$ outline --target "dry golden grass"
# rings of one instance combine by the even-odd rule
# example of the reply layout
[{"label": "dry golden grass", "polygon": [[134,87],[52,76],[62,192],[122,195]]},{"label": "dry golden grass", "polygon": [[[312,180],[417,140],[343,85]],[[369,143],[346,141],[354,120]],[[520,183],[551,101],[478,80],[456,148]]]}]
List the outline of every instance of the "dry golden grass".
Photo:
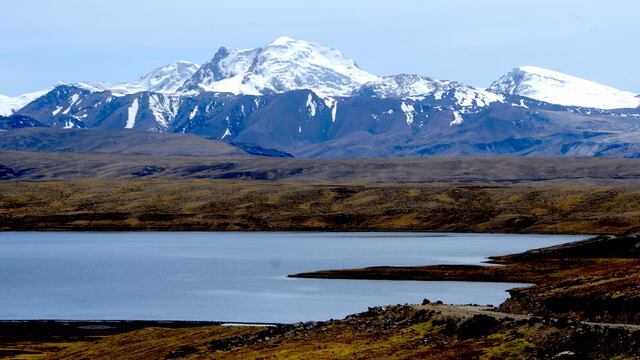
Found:
[{"label": "dry golden grass", "polygon": [[233,328],[216,326],[192,327],[180,329],[146,328],[104,337],[96,341],[67,342],[46,350],[39,341],[25,342],[22,350],[40,352],[40,359],[267,359],[506,359],[551,358],[562,351],[570,350],[576,353],[577,358],[607,359],[616,356],[633,356],[637,354],[627,337],[630,332],[601,329],[591,326],[573,325],[569,326],[538,319],[515,319],[508,316],[490,316],[480,310],[462,306],[425,305],[421,306],[393,306],[385,308],[374,308],[367,312],[338,321],[296,325],[274,330],[262,328]]},{"label": "dry golden grass", "polygon": [[52,229],[141,230],[251,230],[434,231],[576,233],[621,233],[640,226],[640,186],[542,184],[490,186],[450,184],[377,184],[321,185],[291,182],[167,179],[129,180],[94,180],[80,179],[59,181],[0,181],[0,230]]}]

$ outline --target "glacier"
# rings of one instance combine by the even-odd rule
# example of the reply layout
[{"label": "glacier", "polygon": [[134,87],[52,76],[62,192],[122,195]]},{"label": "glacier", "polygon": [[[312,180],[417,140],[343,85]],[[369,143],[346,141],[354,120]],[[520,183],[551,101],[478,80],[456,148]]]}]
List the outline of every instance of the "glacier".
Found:
[{"label": "glacier", "polygon": [[640,106],[640,99],[637,94],[631,92],[619,90],[612,87],[551,70],[533,66],[523,66],[512,70],[491,85],[489,89],[493,92],[512,95],[519,95],[554,104],[569,106],[576,106],[603,109],[636,108]]}]

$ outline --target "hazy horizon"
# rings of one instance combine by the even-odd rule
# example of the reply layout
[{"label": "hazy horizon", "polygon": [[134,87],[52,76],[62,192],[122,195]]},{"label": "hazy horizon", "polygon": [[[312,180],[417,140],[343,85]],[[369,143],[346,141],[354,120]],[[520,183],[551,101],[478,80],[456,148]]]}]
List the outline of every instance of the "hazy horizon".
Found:
[{"label": "hazy horizon", "polygon": [[41,0],[27,0],[2,5],[4,17],[0,30],[5,35],[0,58],[0,95],[16,95],[53,86],[58,81],[90,81],[117,82],[134,80],[155,68],[175,60],[186,60],[201,64],[211,59],[219,47],[246,48],[260,47],[281,36],[322,43],[338,49],[357,62],[362,69],[378,75],[413,73],[441,79],[457,80],[474,86],[485,87],[515,66],[532,65],[556,70],[636,93],[640,92],[640,69],[635,62],[640,51],[633,45],[640,41],[639,3],[628,0],[615,0],[607,2],[567,0],[559,4],[551,0],[523,1],[516,6],[505,0],[478,2],[458,0],[421,3],[405,0],[387,2],[326,0],[321,5],[288,0],[271,3],[243,0],[223,4],[201,0],[185,0],[179,4],[163,0],[140,0],[133,4],[122,0],[94,3],[71,0],[52,2]]}]

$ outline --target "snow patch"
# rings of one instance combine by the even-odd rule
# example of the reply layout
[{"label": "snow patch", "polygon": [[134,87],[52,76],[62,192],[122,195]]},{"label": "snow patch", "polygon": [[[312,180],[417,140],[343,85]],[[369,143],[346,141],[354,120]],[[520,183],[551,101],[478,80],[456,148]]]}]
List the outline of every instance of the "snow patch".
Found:
[{"label": "snow patch", "polygon": [[166,130],[175,119],[180,107],[180,98],[161,94],[151,94],[149,97],[149,108],[157,122],[160,130]]},{"label": "snow patch", "polygon": [[[525,104],[524,99],[520,99],[520,100],[519,104],[513,103],[510,105],[513,107],[519,107],[526,108],[528,109],[529,107]],[[589,111],[588,114],[590,113]]]},{"label": "snow patch", "polygon": [[412,124],[414,119],[414,115],[415,109],[413,105],[402,102],[401,107],[402,110],[405,114],[406,118],[406,122],[410,127]]},{"label": "snow patch", "polygon": [[139,108],[139,103],[138,99],[134,99],[134,100],[131,105],[128,109],[128,116],[127,121],[125,127],[127,129],[131,129],[134,127],[136,120],[137,115]]},{"label": "snow patch", "polygon": [[73,94],[71,98],[70,104],[67,109],[62,112],[62,114],[69,114],[69,113],[71,109],[76,103],[79,99],[79,94]]},{"label": "snow patch", "polygon": [[450,122],[450,127],[457,126],[462,124],[464,120],[462,116],[459,112],[455,111],[453,112],[454,120]]},{"label": "snow patch", "polygon": [[317,109],[316,104],[313,100],[313,97],[311,93],[308,95],[307,101],[305,106],[309,109],[309,113],[311,117],[315,117]]},{"label": "snow patch", "polygon": [[326,106],[331,109],[332,122],[336,122],[338,103],[336,99],[330,97],[326,97],[322,100],[324,100]]},{"label": "snow patch", "polygon": [[504,96],[500,94],[492,93],[484,90],[478,89],[473,88],[468,86],[461,86],[456,88],[454,96],[456,100],[457,105],[465,108],[478,107],[485,107],[495,102],[504,102]]},{"label": "snow patch", "polygon": [[225,132],[221,138],[221,140],[225,139],[227,136],[231,136],[232,134],[230,130],[228,129],[230,128],[226,128]]},{"label": "snow patch", "polygon": [[194,119],[198,112],[198,108],[196,105],[192,111],[189,116],[189,119],[192,120]]},{"label": "snow patch", "polygon": [[72,129],[76,126],[75,125],[71,120],[66,120],[65,122],[65,126],[62,128],[67,129]]}]

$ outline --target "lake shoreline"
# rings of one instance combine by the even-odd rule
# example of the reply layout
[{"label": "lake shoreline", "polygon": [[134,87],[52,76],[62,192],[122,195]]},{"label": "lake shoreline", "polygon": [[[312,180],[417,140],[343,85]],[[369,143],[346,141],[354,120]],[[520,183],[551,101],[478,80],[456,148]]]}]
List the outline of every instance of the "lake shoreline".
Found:
[{"label": "lake shoreline", "polygon": [[22,332],[0,332],[0,359],[18,358],[77,359],[87,358],[96,359],[135,358],[143,353],[145,358],[169,359],[206,357],[232,359],[267,357],[281,358],[310,356],[321,359],[333,359],[346,352],[362,358],[384,358],[391,357],[432,359],[453,358],[458,359],[475,358],[486,355],[502,358],[549,358],[561,354],[574,354],[577,358],[592,357],[605,359],[613,355],[632,356],[637,353],[630,344],[638,340],[639,326],[583,322],[545,316],[517,315],[499,312],[479,306],[425,305],[371,307],[368,311],[348,316],[344,319],[264,327],[232,327],[209,325],[149,323],[147,327],[114,330],[96,329],[70,330],[62,325],[47,329],[28,327],[35,323],[29,322]]},{"label": "lake shoreline", "polygon": [[499,282],[512,283],[516,282],[535,284],[530,287],[516,288],[509,291],[511,297],[497,309],[518,314],[552,314],[571,318],[575,320],[603,320],[635,324],[640,323],[640,299],[633,290],[638,280],[628,275],[640,272],[640,230],[618,236],[597,236],[584,240],[503,256],[492,256],[487,266],[469,265],[440,265],[397,267],[381,266],[356,269],[326,270],[288,275],[293,278],[384,280]]},{"label": "lake shoreline", "polygon": [[[423,359],[492,357],[503,358],[586,358],[634,357],[639,353],[635,345],[640,341],[639,297],[633,290],[640,272],[640,230],[620,236],[601,236],[510,255],[492,257],[493,266],[440,265],[419,267],[391,267],[319,272],[317,276],[354,276],[357,272],[376,279],[432,279],[473,281],[476,277],[495,281],[528,279],[537,284],[533,287],[513,289],[510,298],[498,308],[488,308],[476,305],[446,305],[425,300],[422,305],[371,307],[368,311],[337,320],[280,325],[270,327],[222,326],[218,323],[196,322],[70,322],[75,329],[69,332],[69,322],[45,322],[54,328],[42,332],[43,321],[0,322],[0,326],[22,326],[27,332],[0,332],[0,358],[20,355],[71,358],[91,357],[97,359],[122,358],[133,352],[156,358],[208,357],[238,359],[260,356],[311,356],[330,359],[348,349],[349,353],[380,357],[394,356]],[[101,328],[104,323],[125,326],[122,330]],[[88,326],[83,334],[76,329],[80,323]]]},{"label": "lake shoreline", "polygon": [[357,267],[379,265],[413,265],[447,263],[480,264],[492,254],[506,254],[583,239],[583,236],[431,233],[232,233],[225,232],[143,233],[134,232],[108,233],[14,232],[0,234],[0,272],[13,275],[0,280],[0,286],[5,290],[0,296],[0,319],[17,320],[42,319],[83,320],[190,320],[239,322],[290,323],[301,321],[336,319],[364,310],[369,306],[404,303],[420,303],[427,293],[449,303],[469,303],[474,301],[497,306],[507,298],[507,290],[521,284],[465,283],[454,282],[438,283],[412,282],[324,281],[286,278],[289,274],[326,268]]}]

